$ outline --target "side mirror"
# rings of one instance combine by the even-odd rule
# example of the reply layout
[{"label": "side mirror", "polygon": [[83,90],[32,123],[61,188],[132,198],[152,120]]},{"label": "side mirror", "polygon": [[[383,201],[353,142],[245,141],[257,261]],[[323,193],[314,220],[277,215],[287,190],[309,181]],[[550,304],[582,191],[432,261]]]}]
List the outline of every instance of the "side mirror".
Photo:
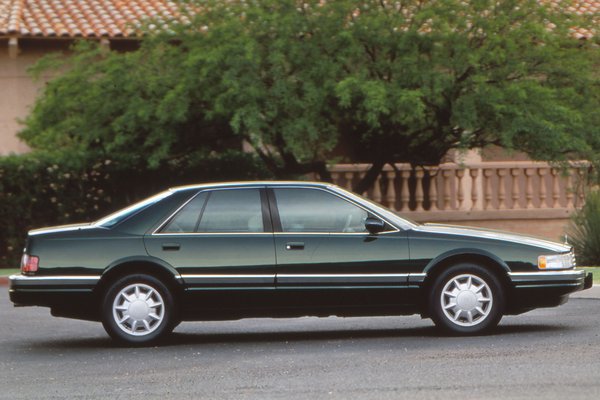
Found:
[{"label": "side mirror", "polygon": [[365,227],[369,233],[374,234],[381,232],[385,229],[385,222],[377,218],[370,217],[365,220]]}]

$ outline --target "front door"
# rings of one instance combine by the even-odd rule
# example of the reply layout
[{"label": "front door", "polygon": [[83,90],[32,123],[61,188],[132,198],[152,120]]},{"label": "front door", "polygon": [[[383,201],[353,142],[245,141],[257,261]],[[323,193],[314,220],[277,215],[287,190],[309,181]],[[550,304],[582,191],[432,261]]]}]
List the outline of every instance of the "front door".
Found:
[{"label": "front door", "polygon": [[364,207],[321,188],[293,188],[277,187],[270,190],[269,196],[275,223],[275,245],[277,260],[277,289],[288,292],[285,300],[300,304],[306,302],[319,306],[368,306],[390,301],[402,303],[401,296],[392,294],[393,300],[389,300],[389,290],[396,291],[407,287],[409,264],[408,240],[405,233],[387,224],[385,231],[375,235],[369,233],[365,228],[365,219],[373,215]]}]

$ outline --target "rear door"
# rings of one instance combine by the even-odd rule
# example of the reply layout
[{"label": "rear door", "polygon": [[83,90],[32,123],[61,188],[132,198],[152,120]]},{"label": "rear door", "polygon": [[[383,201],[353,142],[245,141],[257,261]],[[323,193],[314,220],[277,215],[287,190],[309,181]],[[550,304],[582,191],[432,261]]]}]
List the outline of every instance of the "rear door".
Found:
[{"label": "rear door", "polygon": [[155,232],[146,236],[145,241],[149,254],[165,261],[171,265],[180,273],[188,291],[252,289],[260,288],[273,289],[275,277],[275,264],[274,241],[265,190],[261,187],[241,187],[207,190],[200,192],[182,207]]}]

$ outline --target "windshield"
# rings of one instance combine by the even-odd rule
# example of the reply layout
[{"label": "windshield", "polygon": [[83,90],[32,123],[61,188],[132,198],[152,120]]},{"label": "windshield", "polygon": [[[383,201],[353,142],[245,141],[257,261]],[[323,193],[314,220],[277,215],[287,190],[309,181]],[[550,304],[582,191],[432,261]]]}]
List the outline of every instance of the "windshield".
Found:
[{"label": "windshield", "polygon": [[106,228],[110,228],[121,222],[145,208],[169,196],[174,192],[170,191],[165,191],[134,204],[126,208],[122,209],[103,218],[97,221],[94,225]]},{"label": "windshield", "polygon": [[367,203],[371,209],[372,209],[383,217],[384,217],[401,229],[412,229],[418,226],[416,222],[400,217],[397,213],[367,198],[345,190],[340,188],[336,186],[330,186],[333,190],[360,203]]}]

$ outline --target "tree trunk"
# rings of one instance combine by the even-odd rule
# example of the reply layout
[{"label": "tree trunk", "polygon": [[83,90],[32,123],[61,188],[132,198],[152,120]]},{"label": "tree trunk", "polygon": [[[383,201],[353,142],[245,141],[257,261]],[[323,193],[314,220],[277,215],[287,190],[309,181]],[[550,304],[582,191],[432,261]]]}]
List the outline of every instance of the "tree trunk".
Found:
[{"label": "tree trunk", "polygon": [[381,173],[384,166],[385,162],[381,161],[377,161],[372,164],[370,168],[362,179],[358,183],[353,189],[354,193],[362,194],[372,187]]}]

